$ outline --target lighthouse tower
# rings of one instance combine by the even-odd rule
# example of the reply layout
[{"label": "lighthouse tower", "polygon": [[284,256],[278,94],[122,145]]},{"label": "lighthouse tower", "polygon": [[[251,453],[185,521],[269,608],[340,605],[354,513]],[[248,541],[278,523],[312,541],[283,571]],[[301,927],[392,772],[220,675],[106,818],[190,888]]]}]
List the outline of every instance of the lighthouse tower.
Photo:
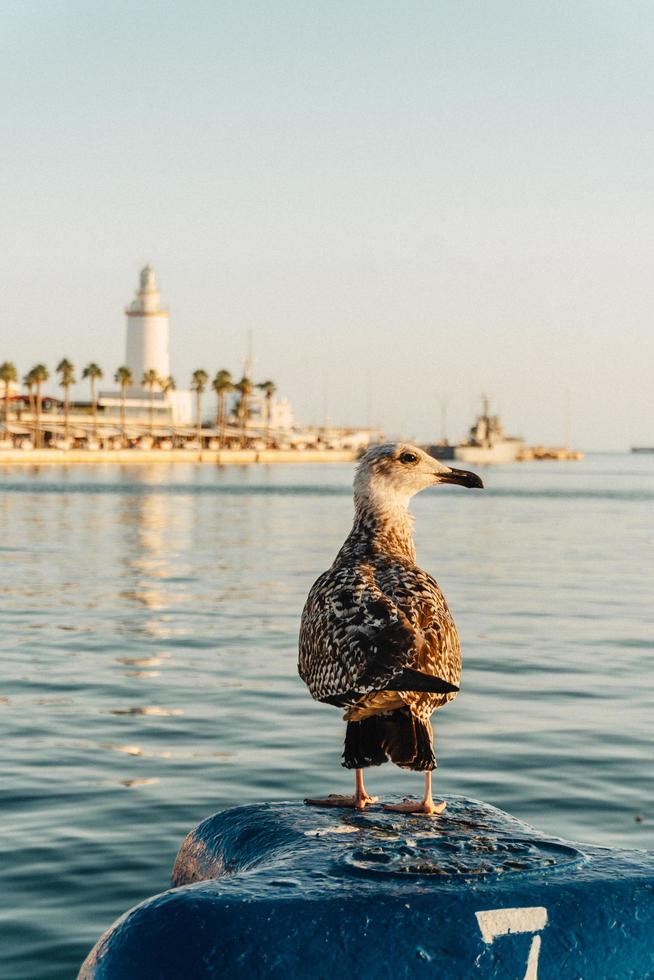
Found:
[{"label": "lighthouse tower", "polygon": [[169,312],[161,307],[160,296],[153,267],[147,264],[140,273],[140,286],[133,301],[126,309],[127,323],[126,364],[132,372],[134,387],[141,388],[144,373],[153,369],[162,380],[170,376],[170,345]]}]

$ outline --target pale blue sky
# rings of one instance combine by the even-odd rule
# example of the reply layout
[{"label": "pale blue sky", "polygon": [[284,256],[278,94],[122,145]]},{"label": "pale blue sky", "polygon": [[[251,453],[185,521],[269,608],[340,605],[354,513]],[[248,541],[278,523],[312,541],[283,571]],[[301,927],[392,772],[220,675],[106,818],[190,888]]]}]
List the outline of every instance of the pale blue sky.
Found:
[{"label": "pale blue sky", "polygon": [[337,422],[371,422],[424,439],[439,435],[441,398],[447,398],[449,436],[461,436],[486,390],[511,430],[536,441],[562,441],[567,391],[571,395],[574,441],[586,448],[619,448],[654,440],[654,128],[654,4],[629,0],[481,0],[196,2],[4,1],[1,17],[0,85],[4,125],[1,173],[3,262],[0,351],[24,372],[37,360],[99,361],[109,375],[124,358],[124,306],[131,300],[141,265],[151,260],[172,313],[174,373],[181,388],[195,367],[241,369],[249,330],[254,334],[256,378],[273,377],[305,422],[320,422],[326,407]]}]

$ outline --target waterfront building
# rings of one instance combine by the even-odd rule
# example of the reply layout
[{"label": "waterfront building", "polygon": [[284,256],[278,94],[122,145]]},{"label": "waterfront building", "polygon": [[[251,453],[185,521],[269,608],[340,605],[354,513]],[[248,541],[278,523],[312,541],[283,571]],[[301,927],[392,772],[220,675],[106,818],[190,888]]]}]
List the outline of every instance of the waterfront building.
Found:
[{"label": "waterfront building", "polygon": [[[274,394],[268,406],[265,398],[256,388],[251,395],[248,410],[248,428],[263,429],[268,425],[271,431],[282,433],[291,431],[295,426],[294,414],[292,406],[288,398],[275,395]],[[236,412],[238,400],[236,396],[232,401],[232,411]],[[268,407],[270,412],[269,419],[267,417]]]},{"label": "waterfront building", "polygon": [[271,429],[281,431],[288,431],[292,430],[295,424],[293,408],[288,398],[284,397],[273,396],[272,402],[270,408],[270,425]]}]

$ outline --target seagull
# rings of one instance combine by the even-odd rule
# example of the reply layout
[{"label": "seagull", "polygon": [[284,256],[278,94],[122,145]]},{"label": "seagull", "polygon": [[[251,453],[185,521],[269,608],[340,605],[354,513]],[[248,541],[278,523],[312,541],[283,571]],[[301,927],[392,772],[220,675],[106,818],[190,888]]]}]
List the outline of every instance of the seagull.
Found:
[{"label": "seagull", "polygon": [[319,577],[310,590],[301,618],[298,671],[315,700],[344,708],[347,724],[342,765],[356,771],[354,796],[331,795],[322,799],[306,799],[307,804],[362,810],[379,801],[364,788],[363,769],[391,761],[402,768],[426,773],[423,800],[408,800],[384,808],[401,812],[434,814],[442,812],[446,804],[432,800],[431,775],[436,766],[430,718],[433,712],[455,698],[459,688],[461,657],[457,629],[437,582],[417,565],[412,531],[413,518],[408,511],[409,500],[419,491],[438,484],[456,484],[472,488],[483,488],[482,480],[473,473],[448,467],[412,444],[390,443],[370,448],[359,461],[354,481],[355,514],[353,527],[330,568]]}]

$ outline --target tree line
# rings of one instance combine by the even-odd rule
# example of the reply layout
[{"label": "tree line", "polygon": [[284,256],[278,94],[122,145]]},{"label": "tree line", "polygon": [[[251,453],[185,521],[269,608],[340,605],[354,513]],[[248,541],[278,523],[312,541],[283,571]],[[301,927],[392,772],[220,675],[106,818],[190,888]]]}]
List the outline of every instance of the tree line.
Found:
[{"label": "tree line", "polygon": [[[222,369],[217,371],[211,382],[211,387],[217,396],[216,423],[220,436],[220,447],[224,446],[227,422],[227,396],[235,391],[239,396],[234,415],[240,427],[241,444],[245,446],[247,425],[250,413],[251,397],[256,387],[262,391],[265,401],[266,442],[270,443],[270,428],[272,399],[277,389],[271,379],[256,384],[246,375],[236,382],[228,370]],[[22,381],[27,390],[32,417],[35,421],[35,444],[41,446],[42,436],[40,424],[43,400],[43,386],[51,376],[45,364],[39,363],[24,375]],[[69,437],[70,388],[77,383],[74,364],[64,357],[54,369],[59,376],[59,384],[63,391],[64,437]],[[174,377],[162,378],[151,368],[143,374],[140,385],[149,391],[149,434],[154,435],[154,393],[157,388],[165,394],[176,389]],[[120,422],[122,442],[126,443],[126,402],[128,389],[136,384],[133,373],[127,365],[121,365],[114,374],[114,380],[120,388]],[[9,434],[10,389],[18,380],[18,372],[13,362],[5,361],[0,364],[0,383],[4,384],[4,421],[5,437]],[[197,438],[202,438],[201,399],[211,378],[203,368],[192,372],[191,389],[195,394],[195,407]],[[89,381],[93,424],[93,435],[97,438],[97,382],[103,378],[103,371],[97,363],[91,362],[83,368],[81,378]]]}]

